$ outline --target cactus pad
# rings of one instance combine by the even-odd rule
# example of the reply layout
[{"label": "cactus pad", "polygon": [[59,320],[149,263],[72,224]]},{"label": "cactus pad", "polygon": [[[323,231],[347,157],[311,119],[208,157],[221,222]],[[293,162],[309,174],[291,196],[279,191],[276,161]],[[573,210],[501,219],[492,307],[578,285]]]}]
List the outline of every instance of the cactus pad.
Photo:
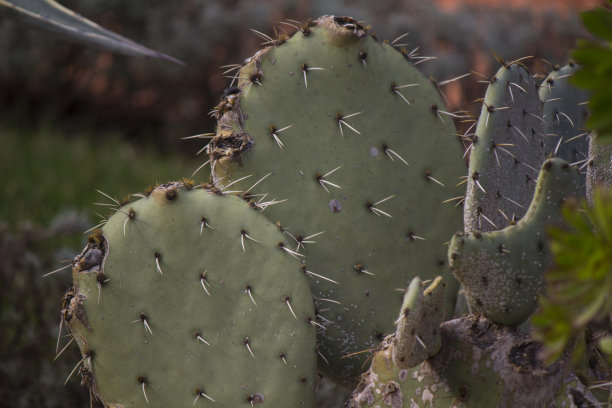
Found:
[{"label": "cactus pad", "polygon": [[486,93],[474,136],[470,158],[464,216],[465,231],[490,231],[502,228],[510,221],[523,216],[532,198],[539,169],[545,159],[542,108],[536,85],[528,72],[519,62],[503,65],[491,80]]},{"label": "cactus pad", "polygon": [[421,282],[419,278],[414,278],[405,294],[399,318],[397,319],[392,356],[395,364],[401,369],[411,368],[421,363],[438,352],[441,346],[441,340],[439,328],[444,318],[444,293],[445,285],[441,277],[437,277],[423,292],[421,288]]},{"label": "cactus pad", "polygon": [[449,250],[450,263],[454,274],[464,287],[465,294],[472,311],[477,311],[495,322],[510,325],[518,325],[527,319],[537,307],[537,298],[544,288],[543,273],[550,265],[552,260],[547,241],[546,227],[555,224],[562,224],[561,206],[565,199],[575,195],[582,183],[581,176],[577,170],[561,159],[549,159],[543,164],[538,181],[535,195],[526,215],[516,224],[502,230],[485,233],[475,232],[471,234],[458,233],[453,237]]},{"label": "cactus pad", "polygon": [[318,301],[320,330],[320,369],[341,381],[349,382],[358,377],[367,354],[355,354],[376,346],[384,333],[392,330],[395,311],[400,309],[402,298],[394,289],[404,288],[417,273],[425,280],[442,274],[447,283],[446,306],[451,315],[458,287],[448,269],[443,243],[461,224],[461,210],[452,202],[442,202],[461,195],[461,190],[454,186],[465,171],[452,120],[444,110],[435,86],[410,64],[411,54],[375,40],[362,25],[352,19],[328,16],[310,22],[289,38],[283,37],[273,41],[274,45],[257,53],[238,73],[238,87],[228,91],[214,112],[218,117],[217,135],[209,147],[214,179],[218,186],[251,174],[262,181],[253,189],[244,184],[244,197],[254,203],[287,199],[284,203],[265,208],[267,217],[280,224],[295,240],[294,247],[308,257],[309,270],[325,278],[310,275],[315,297],[334,301]]},{"label": "cactus pad", "polygon": [[148,196],[123,207],[110,218],[101,232],[92,237],[88,246],[74,263],[74,286],[67,295],[64,316],[83,354],[81,373],[92,393],[108,407],[170,407],[185,406],[246,407],[265,402],[266,406],[311,406],[314,399],[316,354],[312,296],[299,263],[283,250],[285,237],[266,219],[248,206],[238,197],[223,194],[219,190],[197,189],[188,184],[171,183],[157,187]]}]

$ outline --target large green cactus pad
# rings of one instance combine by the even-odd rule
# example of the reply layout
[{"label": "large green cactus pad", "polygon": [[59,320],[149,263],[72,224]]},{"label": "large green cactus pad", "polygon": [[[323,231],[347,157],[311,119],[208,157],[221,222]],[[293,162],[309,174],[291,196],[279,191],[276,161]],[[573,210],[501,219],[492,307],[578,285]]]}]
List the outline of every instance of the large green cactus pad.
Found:
[{"label": "large green cactus pad", "polygon": [[415,69],[407,52],[398,52],[392,45],[379,43],[357,22],[349,18],[323,17],[308,24],[288,39],[279,38],[275,45],[259,52],[240,70],[238,88],[229,91],[215,111],[219,118],[217,134],[209,149],[216,183],[220,185],[250,174],[256,179],[267,178],[244,196],[258,202],[265,193],[265,201],[287,199],[284,203],[266,208],[266,214],[300,242],[308,236],[326,231],[299,248],[308,258],[309,270],[334,281],[314,277],[311,281],[315,297],[341,302],[318,302],[320,322],[326,329],[320,329],[320,369],[345,382],[357,378],[367,354],[354,354],[376,346],[384,333],[393,330],[392,323],[402,299],[396,288],[404,288],[418,272],[424,280],[441,274],[449,286],[445,302],[451,314],[458,286],[447,268],[444,243],[461,224],[461,210],[452,202],[442,202],[462,195],[460,188],[454,187],[465,169],[452,120],[445,112],[435,86]]},{"label": "large green cactus pad", "polygon": [[565,199],[574,196],[583,182],[578,170],[561,159],[548,159],[542,166],[533,200],[525,216],[516,225],[512,225],[502,230],[483,233],[477,231],[471,234],[458,233],[453,237],[449,249],[450,264],[454,274],[464,287],[466,297],[473,311],[478,312],[498,323],[513,325],[518,325],[527,319],[537,307],[537,298],[544,288],[543,273],[551,265],[552,259],[547,241],[547,227],[563,224],[561,206]]},{"label": "large green cactus pad", "polygon": [[109,407],[174,407],[185,406],[246,407],[265,402],[266,406],[311,406],[314,399],[316,354],[315,350],[314,309],[310,290],[298,262],[282,249],[285,237],[266,219],[235,196],[225,196],[217,190],[189,189],[182,184],[167,184],[157,188],[147,197],[125,206],[109,219],[101,233],[94,237],[81,256],[75,261],[74,286],[69,292],[70,306],[64,314],[84,356],[81,372],[93,393]]}]

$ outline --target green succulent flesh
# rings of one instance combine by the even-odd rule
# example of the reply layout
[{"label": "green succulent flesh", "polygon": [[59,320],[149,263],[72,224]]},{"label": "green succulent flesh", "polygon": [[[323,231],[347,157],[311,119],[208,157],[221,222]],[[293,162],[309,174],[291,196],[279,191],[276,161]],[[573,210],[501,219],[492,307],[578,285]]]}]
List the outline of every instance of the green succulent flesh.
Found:
[{"label": "green succulent flesh", "polygon": [[[235,188],[249,190],[255,203],[265,194],[264,202],[274,199],[288,201],[266,207],[265,214],[273,221],[278,221],[297,242],[304,238],[304,247],[295,242],[293,248],[306,256],[307,269],[325,278],[309,275],[313,293],[318,298],[339,302],[318,301],[319,322],[325,329],[319,329],[321,359],[319,369],[346,384],[359,376],[367,353],[354,354],[376,346],[384,334],[392,331],[396,312],[403,299],[397,288],[404,288],[417,273],[425,280],[442,274],[447,285],[445,308],[448,316],[452,314],[458,287],[446,264],[446,242],[451,234],[461,227],[461,209],[447,199],[461,199],[461,187],[454,187],[465,170],[461,148],[455,137],[452,119],[446,114],[435,86],[415,69],[404,55],[388,44],[379,44],[362,29],[342,20],[325,16],[309,27],[307,35],[299,31],[284,43],[258,53],[239,73],[241,94],[226,98],[224,104],[233,108],[220,118],[216,138],[211,145],[215,181],[220,185],[250,174],[252,180],[266,179],[250,190],[246,181]],[[238,152],[232,146],[247,149]]]},{"label": "green succulent flesh", "polygon": [[542,166],[533,200],[525,216],[516,224],[502,230],[483,233],[477,232],[466,235],[459,233],[454,236],[449,247],[449,256],[454,275],[464,287],[465,294],[472,311],[480,313],[497,323],[509,325],[517,325],[528,319],[537,306],[537,297],[544,290],[543,273],[550,266],[552,260],[548,243],[547,230],[548,226],[564,224],[560,208],[566,199],[574,196],[583,183],[581,176],[577,170],[561,159],[549,159]]},{"label": "green succulent flesh", "polygon": [[148,197],[125,206],[109,219],[103,230],[102,252],[106,252],[102,268],[87,260],[97,253],[91,243],[84,253],[74,272],[75,284],[69,323],[84,356],[82,375],[88,376],[90,389],[110,407],[174,407],[183,406],[248,407],[265,401],[266,406],[313,406],[316,377],[315,331],[310,319],[314,318],[312,295],[298,262],[278,246],[285,238],[268,220],[249,207],[239,197],[218,195],[209,190],[195,189],[188,191],[178,183],[157,187]]},{"label": "green succulent flesh", "polygon": [[539,169],[545,158],[542,107],[534,81],[527,70],[517,62],[500,68],[489,84],[475,132],[470,158],[464,215],[465,231],[490,231],[502,228],[508,224],[508,220],[523,217],[532,198]]}]

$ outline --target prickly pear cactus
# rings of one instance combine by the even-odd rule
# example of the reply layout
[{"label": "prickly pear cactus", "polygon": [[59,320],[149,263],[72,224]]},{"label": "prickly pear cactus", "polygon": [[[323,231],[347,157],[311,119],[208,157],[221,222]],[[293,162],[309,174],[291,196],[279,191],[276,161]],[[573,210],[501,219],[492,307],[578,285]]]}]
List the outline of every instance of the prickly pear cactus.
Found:
[{"label": "prickly pear cactus", "polygon": [[435,278],[431,284],[423,291],[421,287],[423,282],[417,277],[412,280],[407,289],[399,316],[395,323],[396,327],[392,357],[395,363],[400,369],[411,368],[421,363],[438,352],[441,346],[441,338],[439,328],[444,319],[444,306],[445,284],[440,277]]},{"label": "prickly pear cactus", "polygon": [[572,370],[571,358],[566,355],[553,364],[546,366],[536,358],[543,347],[526,335],[508,326],[498,325],[483,317],[468,316],[445,322],[440,326],[441,348],[434,356],[412,369],[400,369],[394,362],[392,356],[395,345],[390,339],[381,344],[381,349],[374,354],[370,369],[363,377],[346,407],[351,408],[380,407],[405,408],[448,408],[457,407],[470,408],[493,407],[507,408],[556,407],[582,407],[599,405],[597,399]]},{"label": "prickly pear cactus", "polygon": [[470,234],[456,233],[452,240],[449,249],[450,264],[454,274],[464,287],[465,294],[472,311],[482,314],[495,322],[510,325],[518,325],[527,319],[536,309],[538,296],[544,288],[543,273],[551,264],[552,259],[547,241],[547,226],[564,223],[560,208],[565,199],[574,196],[583,182],[579,171],[561,159],[549,159],[542,166],[533,200],[525,216],[516,225],[510,226],[502,230],[485,233],[475,232]]},{"label": "prickly pear cactus", "polygon": [[267,406],[312,406],[314,398],[316,357],[315,348],[314,311],[311,292],[298,262],[285,252],[286,238],[267,220],[235,196],[225,195],[220,190],[196,189],[189,184],[172,183],[157,187],[146,197],[123,207],[110,218],[101,232],[92,237],[88,246],[74,263],[74,287],[67,293],[63,315],[83,354],[79,372],[93,395],[108,407],[162,407],[197,406],[236,407],[263,404]]},{"label": "prickly pear cactus", "polygon": [[[445,111],[435,86],[415,69],[409,60],[415,56],[375,40],[362,25],[350,18],[326,16],[305,25],[291,37],[282,36],[269,42],[273,45],[257,53],[237,74],[238,87],[229,89],[214,113],[219,119],[217,133],[209,147],[214,180],[218,187],[252,173],[252,180],[262,180],[253,188],[244,182],[231,188],[243,190],[245,199],[258,206],[294,240],[293,249],[308,256],[308,275],[317,300],[320,347],[320,370],[348,384],[358,377],[367,354],[361,352],[376,346],[384,333],[392,329],[391,323],[403,300],[395,288],[403,288],[418,272],[424,280],[442,274],[449,287],[446,294],[447,315],[451,315],[458,287],[447,268],[444,241],[461,226],[461,209],[454,206],[463,193],[455,186],[466,169],[451,117]],[[287,199],[283,203],[270,206],[269,202]]]},{"label": "prickly pear cactus", "polygon": [[471,147],[464,215],[465,232],[477,231],[490,231],[502,228],[525,214],[532,198],[539,169],[545,158],[542,107],[535,82],[529,73],[520,62],[505,63],[491,80],[486,93]]},{"label": "prickly pear cactus", "polygon": [[[583,90],[577,88],[570,84],[570,79],[579,68],[574,62],[562,67],[554,67],[552,71],[539,86],[539,93],[543,106],[543,117],[546,122],[544,130],[547,156],[558,157],[582,168],[586,167],[588,159],[590,132],[586,131],[584,127],[587,114],[585,103],[588,99],[588,94]],[[581,191],[577,192],[580,196],[585,196],[584,184]]]}]

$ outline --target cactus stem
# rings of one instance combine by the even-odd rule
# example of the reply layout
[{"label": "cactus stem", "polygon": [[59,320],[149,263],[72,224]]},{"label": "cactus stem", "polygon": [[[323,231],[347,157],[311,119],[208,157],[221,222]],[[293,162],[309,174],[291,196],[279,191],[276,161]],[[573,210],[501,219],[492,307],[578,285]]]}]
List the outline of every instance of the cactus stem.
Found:
[{"label": "cactus stem", "polygon": [[195,392],[196,394],[196,396],[194,400],[194,405],[196,404],[198,399],[201,397],[203,397],[213,402],[217,402],[215,400],[206,394],[205,394],[201,388],[196,388]]},{"label": "cactus stem", "polygon": [[248,337],[246,337],[243,339],[243,343],[246,347],[253,358],[255,358],[255,357],[252,350],[250,346]]},{"label": "cactus stem", "polygon": [[248,293],[249,296],[254,305],[257,306],[257,303],[256,303],[252,294],[252,287],[249,285],[248,284],[245,288],[245,292]]},{"label": "cactus stem", "polygon": [[283,300],[287,305],[291,313],[294,317],[296,320],[297,318],[297,317],[292,308],[290,304],[290,298],[288,296],[284,296]]},{"label": "cactus stem", "polygon": [[314,276],[325,280],[335,284],[339,284],[337,281],[333,280],[332,279],[313,272],[308,270],[307,270],[305,265],[303,265],[302,269],[305,274],[311,277]]}]

